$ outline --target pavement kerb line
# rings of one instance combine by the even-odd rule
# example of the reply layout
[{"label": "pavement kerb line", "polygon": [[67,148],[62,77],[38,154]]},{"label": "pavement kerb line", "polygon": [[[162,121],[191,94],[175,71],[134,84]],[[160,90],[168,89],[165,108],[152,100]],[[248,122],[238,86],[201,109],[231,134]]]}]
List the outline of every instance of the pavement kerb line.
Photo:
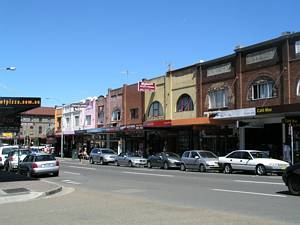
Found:
[{"label": "pavement kerb line", "polygon": [[57,187],[52,189],[52,190],[47,191],[43,192],[41,196],[39,197],[43,197],[55,194],[62,191],[63,187],[59,185],[56,183],[49,181],[45,181],[43,180],[42,182],[53,184],[57,185]]}]

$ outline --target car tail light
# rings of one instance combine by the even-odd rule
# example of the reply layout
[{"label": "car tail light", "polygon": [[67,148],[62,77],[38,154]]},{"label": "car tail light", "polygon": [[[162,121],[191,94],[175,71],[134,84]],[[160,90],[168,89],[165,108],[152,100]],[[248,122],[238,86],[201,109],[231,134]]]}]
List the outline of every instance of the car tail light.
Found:
[{"label": "car tail light", "polygon": [[9,159],[9,161],[13,161],[14,160],[12,156],[10,156]]},{"label": "car tail light", "polygon": [[0,157],[0,161],[2,161],[2,157]]},{"label": "car tail light", "polygon": [[59,161],[57,159],[56,164],[56,166],[59,166]]},{"label": "car tail light", "polygon": [[38,165],[36,163],[32,163],[32,168],[38,168]]}]

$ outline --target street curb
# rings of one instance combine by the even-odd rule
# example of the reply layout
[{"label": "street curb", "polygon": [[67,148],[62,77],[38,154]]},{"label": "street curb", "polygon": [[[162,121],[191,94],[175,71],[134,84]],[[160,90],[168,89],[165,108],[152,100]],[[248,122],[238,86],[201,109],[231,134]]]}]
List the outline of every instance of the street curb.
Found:
[{"label": "street curb", "polygon": [[49,191],[44,192],[41,197],[43,196],[47,196],[52,195],[58,193],[62,191],[62,186],[61,186],[59,187],[58,187]]}]

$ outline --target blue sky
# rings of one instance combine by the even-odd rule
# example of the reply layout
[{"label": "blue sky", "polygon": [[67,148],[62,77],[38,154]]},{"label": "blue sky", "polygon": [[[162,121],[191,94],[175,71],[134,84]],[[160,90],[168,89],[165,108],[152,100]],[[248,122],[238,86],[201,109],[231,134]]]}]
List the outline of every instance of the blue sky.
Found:
[{"label": "blue sky", "polygon": [[[284,31],[300,32],[300,0],[253,0],[249,1],[237,0],[207,0],[171,0],[73,0],[0,0],[0,67],[16,66],[17,70],[13,72],[0,70],[0,96],[13,96],[42,97],[42,106],[51,106],[72,103],[90,96],[106,95],[108,88],[120,88],[124,83],[133,84],[144,78],[151,78],[162,75],[166,72],[168,63],[172,64],[173,69],[190,65],[200,61],[212,59],[231,54],[236,45],[246,46],[277,37]],[[128,69],[128,74],[124,73]]]}]

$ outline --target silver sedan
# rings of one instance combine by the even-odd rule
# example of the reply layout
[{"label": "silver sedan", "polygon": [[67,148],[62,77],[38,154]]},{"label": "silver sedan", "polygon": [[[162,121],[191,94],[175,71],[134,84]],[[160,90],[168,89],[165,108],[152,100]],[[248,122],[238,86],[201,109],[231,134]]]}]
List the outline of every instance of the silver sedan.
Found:
[{"label": "silver sedan", "polygon": [[118,166],[122,165],[131,167],[136,166],[140,166],[145,167],[147,163],[147,159],[144,158],[138,155],[133,154],[129,153],[120,153],[115,159],[115,165]]}]

